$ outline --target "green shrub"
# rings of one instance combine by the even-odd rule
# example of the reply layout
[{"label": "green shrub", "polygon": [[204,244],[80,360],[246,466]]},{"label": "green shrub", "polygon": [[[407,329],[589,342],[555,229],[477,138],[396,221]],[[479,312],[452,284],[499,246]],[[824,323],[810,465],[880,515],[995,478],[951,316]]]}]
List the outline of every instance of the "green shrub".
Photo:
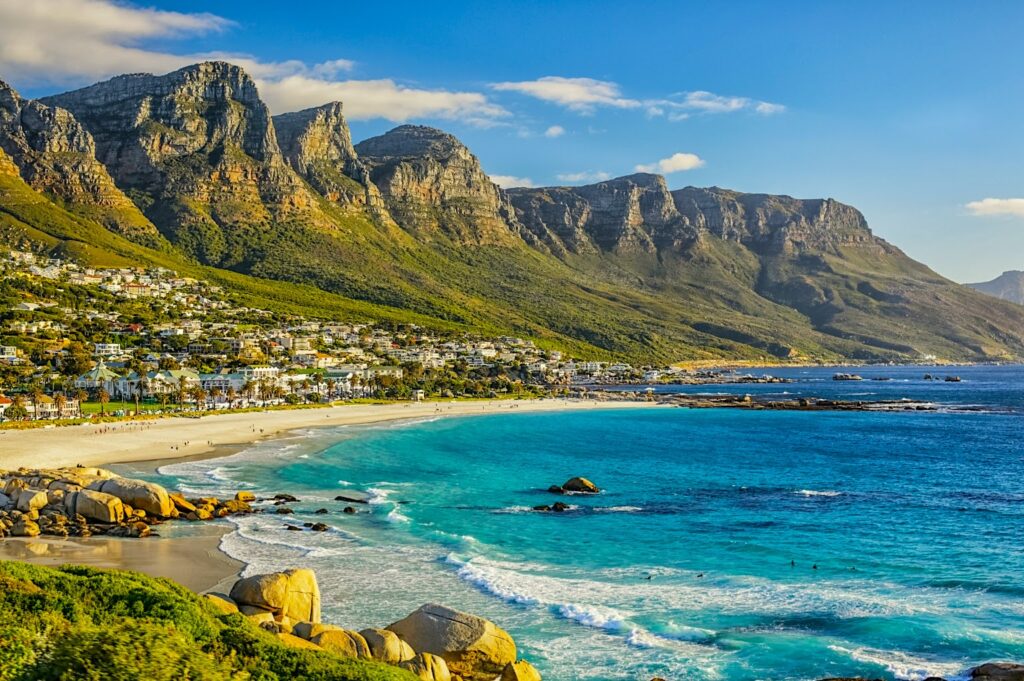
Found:
[{"label": "green shrub", "polygon": [[411,681],[415,677],[399,669],[380,664],[349,659],[327,652],[289,648],[239,614],[223,615],[202,598],[167,579],[151,578],[137,573],[69,566],[54,569],[0,560],[0,681],[212,681],[229,680],[278,681],[293,680],[326,681]]}]

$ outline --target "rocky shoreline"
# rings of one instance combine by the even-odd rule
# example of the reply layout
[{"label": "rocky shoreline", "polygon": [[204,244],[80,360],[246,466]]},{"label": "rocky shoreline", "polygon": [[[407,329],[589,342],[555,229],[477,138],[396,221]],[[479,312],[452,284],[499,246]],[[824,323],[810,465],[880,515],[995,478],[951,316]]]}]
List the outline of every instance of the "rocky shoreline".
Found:
[{"label": "rocky shoreline", "polygon": [[[226,593],[207,592],[203,597],[224,615],[239,614],[289,647],[324,651],[359,660],[374,661],[398,667],[425,681],[540,681],[540,674],[530,662],[518,658],[515,642],[508,633],[486,619],[437,604],[425,604],[403,619],[380,628],[348,629],[321,621],[321,597],[315,574],[311,570],[299,568],[237,579]],[[56,538],[104,536],[139,539],[159,536],[154,529],[169,521],[203,522],[238,514],[263,513],[289,515],[296,498],[283,492],[262,500],[250,492],[238,492],[233,499],[190,498],[155,483],[120,476],[101,468],[76,468],[0,470],[0,538],[48,536]],[[1024,665],[996,661],[979,666],[969,671],[971,681],[1024,681]],[[589,480],[578,476],[548,490],[556,494],[595,494],[601,490]],[[317,531],[328,527],[319,523],[306,523],[302,526],[284,523],[289,530]],[[334,501],[358,505],[364,500],[340,495]],[[858,677],[821,679],[821,681],[882,681]],[[560,502],[534,510],[556,510]],[[345,506],[340,513],[356,513],[354,506]],[[718,398],[701,397],[719,407]],[[925,681],[946,681],[937,676]]]},{"label": "rocky shoreline", "polygon": [[644,393],[633,391],[588,391],[575,396],[602,401],[615,402],[637,402],[646,401],[664,405],[697,409],[723,408],[757,410],[799,411],[937,411],[938,407],[931,403],[907,400],[840,400],[817,397],[802,397],[782,400],[746,394],[742,395],[722,394],[715,395],[678,393],[666,394]]}]

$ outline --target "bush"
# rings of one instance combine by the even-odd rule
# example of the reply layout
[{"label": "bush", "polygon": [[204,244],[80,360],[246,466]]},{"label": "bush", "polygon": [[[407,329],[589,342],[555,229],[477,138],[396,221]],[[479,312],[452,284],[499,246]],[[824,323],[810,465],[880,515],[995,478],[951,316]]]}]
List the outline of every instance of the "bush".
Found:
[{"label": "bush", "polygon": [[283,681],[287,679],[318,681],[412,681],[415,677],[394,667],[340,657],[333,653],[289,648],[239,614],[223,615],[202,598],[169,580],[152,578],[137,573],[69,566],[54,569],[0,560],[0,681],[217,681],[224,680]]}]

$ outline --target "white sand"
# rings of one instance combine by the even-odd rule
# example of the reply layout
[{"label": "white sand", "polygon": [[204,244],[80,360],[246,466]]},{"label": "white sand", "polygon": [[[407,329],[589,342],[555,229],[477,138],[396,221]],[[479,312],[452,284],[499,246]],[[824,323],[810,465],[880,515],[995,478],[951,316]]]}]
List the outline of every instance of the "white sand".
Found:
[{"label": "white sand", "polygon": [[224,445],[242,445],[294,429],[317,426],[365,424],[392,420],[438,416],[571,410],[591,410],[646,406],[655,407],[654,403],[550,399],[540,400],[400,403],[376,405],[345,405],[313,409],[285,410],[208,416],[201,418],[178,417],[143,421],[20,430],[0,430],[0,470],[7,469],[111,464],[197,456]]}]

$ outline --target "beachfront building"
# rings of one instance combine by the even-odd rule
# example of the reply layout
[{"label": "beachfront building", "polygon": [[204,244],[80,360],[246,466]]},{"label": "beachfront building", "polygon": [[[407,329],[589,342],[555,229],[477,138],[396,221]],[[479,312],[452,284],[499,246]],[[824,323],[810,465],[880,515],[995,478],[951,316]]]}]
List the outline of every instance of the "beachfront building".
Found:
[{"label": "beachfront building", "polygon": [[33,401],[27,400],[25,406],[31,420],[38,420],[72,419],[80,416],[80,410],[78,400],[64,397],[57,398],[44,395]]},{"label": "beachfront building", "polygon": [[94,355],[102,357],[114,357],[122,354],[122,346],[118,343],[94,343]]},{"label": "beachfront building", "polygon": [[117,386],[122,377],[118,374],[107,367],[102,357],[94,368],[78,377],[74,383],[76,388],[92,391],[101,390],[106,390],[108,394],[115,394],[117,391]]},{"label": "beachfront building", "polygon": [[155,397],[161,395],[173,395],[181,389],[190,390],[200,385],[200,378],[198,373],[190,369],[177,369],[173,370],[158,370],[141,373],[133,372],[122,378],[115,384],[113,394],[123,397],[134,398],[137,394],[144,398]]}]

